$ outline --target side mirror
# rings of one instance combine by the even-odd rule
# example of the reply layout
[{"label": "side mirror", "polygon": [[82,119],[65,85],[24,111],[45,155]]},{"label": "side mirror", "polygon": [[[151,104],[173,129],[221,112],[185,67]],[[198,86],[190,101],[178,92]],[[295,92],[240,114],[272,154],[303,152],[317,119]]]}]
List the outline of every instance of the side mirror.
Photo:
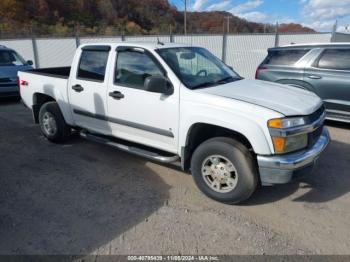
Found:
[{"label": "side mirror", "polygon": [[33,61],[31,60],[29,60],[25,63],[28,63],[26,64],[32,66],[33,65]]},{"label": "side mirror", "polygon": [[172,85],[169,80],[162,76],[151,76],[146,78],[144,84],[145,90],[150,91],[148,92],[160,93],[166,95],[172,95],[174,91],[174,89]]}]

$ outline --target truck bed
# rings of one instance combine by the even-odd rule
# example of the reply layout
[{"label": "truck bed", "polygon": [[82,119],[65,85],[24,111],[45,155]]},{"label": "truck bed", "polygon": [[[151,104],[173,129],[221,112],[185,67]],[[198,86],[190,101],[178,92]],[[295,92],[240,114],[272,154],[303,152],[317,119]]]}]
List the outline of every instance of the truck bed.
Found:
[{"label": "truck bed", "polygon": [[67,79],[69,78],[71,67],[57,67],[53,68],[47,68],[33,69],[25,72],[30,73],[41,75],[52,77]]},{"label": "truck bed", "polygon": [[20,86],[20,92],[22,100],[27,107],[32,108],[37,101],[37,94],[43,94],[50,97],[56,101],[60,106],[63,115],[68,123],[70,123],[71,114],[69,105],[67,107],[68,101],[68,95],[67,86],[69,81],[70,67],[61,67],[59,68],[52,68],[36,69],[28,71],[22,71],[18,72],[19,82],[25,82],[26,84]]}]

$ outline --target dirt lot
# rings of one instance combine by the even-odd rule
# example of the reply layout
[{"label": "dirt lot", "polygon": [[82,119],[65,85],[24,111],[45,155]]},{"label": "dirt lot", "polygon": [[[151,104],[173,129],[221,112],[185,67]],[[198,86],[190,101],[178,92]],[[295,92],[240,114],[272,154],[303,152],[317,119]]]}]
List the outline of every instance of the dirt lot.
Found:
[{"label": "dirt lot", "polygon": [[184,173],[175,167],[166,167],[105,146],[89,142],[76,137],[64,145],[51,144],[41,136],[38,127],[32,123],[30,111],[17,103],[0,102],[0,254],[188,254],[350,254],[350,125],[327,123],[333,140],[313,174],[298,182],[286,185],[259,189],[248,202],[239,206],[224,205],[208,199],[197,190],[190,175]]}]

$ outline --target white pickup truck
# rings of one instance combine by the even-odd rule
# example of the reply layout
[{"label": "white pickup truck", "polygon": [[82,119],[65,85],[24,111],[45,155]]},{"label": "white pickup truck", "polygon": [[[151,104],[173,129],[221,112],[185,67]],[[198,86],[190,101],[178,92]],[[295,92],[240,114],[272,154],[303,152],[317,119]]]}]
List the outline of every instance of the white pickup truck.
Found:
[{"label": "white pickup truck", "polygon": [[42,132],[52,142],[62,142],[68,139],[73,129],[78,130],[83,137],[158,161],[166,163],[181,162],[182,168],[191,172],[199,189],[208,196],[216,200],[227,203],[237,203],[249,198],[259,184],[268,185],[287,183],[300,171],[309,171],[329,142],[329,134],[323,124],[325,116],[324,107],[320,98],[312,93],[293,87],[261,81],[243,79],[229,67],[204,48],[175,44],[153,43],[123,43],[86,44],[77,48],[72,67],[39,69],[19,73],[20,94],[25,105],[32,110],[35,122],[40,124]]}]

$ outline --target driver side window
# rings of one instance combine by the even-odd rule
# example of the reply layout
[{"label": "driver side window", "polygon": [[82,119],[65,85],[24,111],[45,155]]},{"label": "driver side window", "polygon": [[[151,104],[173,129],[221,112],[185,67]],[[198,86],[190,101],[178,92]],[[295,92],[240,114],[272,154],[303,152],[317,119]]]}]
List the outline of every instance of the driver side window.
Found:
[{"label": "driver side window", "polygon": [[147,77],[152,76],[159,75],[163,75],[162,71],[159,68],[147,54],[139,52],[131,51],[123,51],[117,53],[117,59],[115,71],[115,78],[114,80],[115,84],[132,88],[144,90],[144,82]]}]

